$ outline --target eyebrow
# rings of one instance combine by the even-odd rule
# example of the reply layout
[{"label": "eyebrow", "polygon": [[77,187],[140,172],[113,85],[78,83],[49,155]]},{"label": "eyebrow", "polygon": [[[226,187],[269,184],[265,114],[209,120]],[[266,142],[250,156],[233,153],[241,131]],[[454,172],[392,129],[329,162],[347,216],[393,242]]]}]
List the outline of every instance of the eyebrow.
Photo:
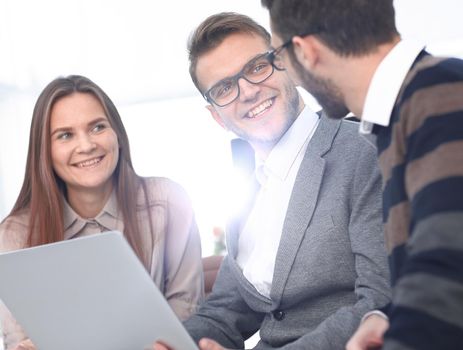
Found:
[{"label": "eyebrow", "polygon": [[257,58],[261,56],[263,56],[269,52],[267,51],[263,53],[257,54],[246,62],[237,73],[231,76],[223,78],[215,83],[208,89],[205,91],[208,91],[219,84],[231,79],[233,79],[242,72],[245,67],[250,63]]},{"label": "eyebrow", "polygon": [[[108,122],[109,124],[109,120],[105,117],[99,117],[87,123],[87,127],[88,127],[92,126],[101,122]],[[53,130],[50,135],[51,136],[55,135],[56,133],[63,132],[71,131],[74,128],[70,127],[66,127],[60,127]]]}]

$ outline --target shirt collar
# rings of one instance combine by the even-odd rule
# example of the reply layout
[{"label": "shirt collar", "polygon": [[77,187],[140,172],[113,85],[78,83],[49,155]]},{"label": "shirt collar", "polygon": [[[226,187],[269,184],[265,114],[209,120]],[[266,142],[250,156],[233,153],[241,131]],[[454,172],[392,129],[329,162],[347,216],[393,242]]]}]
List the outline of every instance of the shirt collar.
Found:
[{"label": "shirt collar", "polygon": [[300,114],[291,126],[274,147],[265,161],[262,160],[256,157],[256,176],[261,185],[269,173],[283,181],[286,178],[297,156],[310,136],[320,117],[307,106],[306,105]]},{"label": "shirt collar", "polygon": [[392,110],[403,82],[413,63],[418,55],[424,47],[423,44],[411,41],[401,40],[385,57],[380,63],[374,74],[367,93],[360,124],[360,132],[366,134],[370,133],[374,124],[385,126],[389,125]]},{"label": "shirt collar", "polygon": [[69,239],[81,231],[89,221],[95,221],[102,226],[109,230],[116,227],[116,223],[118,219],[118,214],[117,199],[116,192],[113,190],[108,200],[103,208],[99,214],[93,219],[85,219],[79,216],[73,209],[69,204],[65,198],[64,201],[63,211],[64,227],[64,239]]}]

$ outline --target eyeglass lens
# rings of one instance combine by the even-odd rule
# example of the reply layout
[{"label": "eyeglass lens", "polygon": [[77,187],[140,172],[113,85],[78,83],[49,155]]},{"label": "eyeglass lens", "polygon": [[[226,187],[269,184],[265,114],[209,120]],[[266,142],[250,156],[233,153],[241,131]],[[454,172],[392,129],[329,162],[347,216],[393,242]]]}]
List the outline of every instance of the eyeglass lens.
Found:
[{"label": "eyeglass lens", "polygon": [[235,76],[221,81],[211,88],[208,93],[213,102],[220,106],[223,106],[230,103],[238,97],[239,91],[238,80],[242,77],[249,82],[255,84],[261,83],[272,75],[274,69],[266,54],[258,57],[246,64],[242,71]]}]

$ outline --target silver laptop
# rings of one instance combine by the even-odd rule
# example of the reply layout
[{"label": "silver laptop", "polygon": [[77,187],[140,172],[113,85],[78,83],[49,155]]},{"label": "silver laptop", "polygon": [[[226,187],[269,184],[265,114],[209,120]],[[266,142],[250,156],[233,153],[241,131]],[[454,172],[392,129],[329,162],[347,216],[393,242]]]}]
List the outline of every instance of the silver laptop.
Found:
[{"label": "silver laptop", "polygon": [[16,251],[0,254],[0,297],[39,350],[143,350],[145,346],[159,340],[178,350],[195,350],[197,347],[180,322],[121,233],[114,231]]}]

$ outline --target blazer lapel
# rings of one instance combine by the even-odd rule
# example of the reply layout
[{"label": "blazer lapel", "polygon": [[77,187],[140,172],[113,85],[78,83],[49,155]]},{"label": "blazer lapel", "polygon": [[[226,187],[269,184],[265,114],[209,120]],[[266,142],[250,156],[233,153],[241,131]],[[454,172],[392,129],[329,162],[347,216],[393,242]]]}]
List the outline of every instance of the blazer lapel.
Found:
[{"label": "blazer lapel", "polygon": [[278,306],[282,296],[285,285],[298,251],[300,245],[311,219],[316,206],[325,168],[325,161],[323,157],[330,149],[341,122],[322,117],[320,123],[309,144],[297,175],[289,203],[276,259],[271,292],[270,296],[276,308]]}]

